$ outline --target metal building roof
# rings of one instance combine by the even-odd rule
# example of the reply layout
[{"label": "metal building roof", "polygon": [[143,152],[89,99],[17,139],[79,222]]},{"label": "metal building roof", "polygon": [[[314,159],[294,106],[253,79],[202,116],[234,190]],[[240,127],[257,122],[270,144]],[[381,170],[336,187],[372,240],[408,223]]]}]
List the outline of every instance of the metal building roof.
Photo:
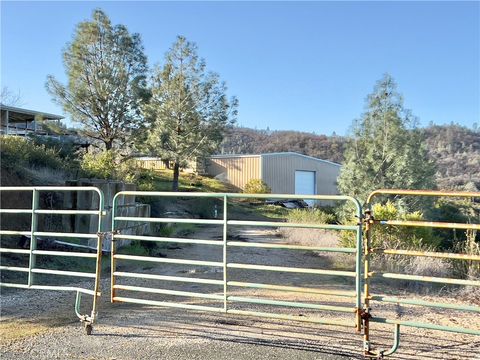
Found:
[{"label": "metal building roof", "polygon": [[285,155],[292,155],[299,156],[313,160],[330,164],[333,165],[340,166],[342,165],[331,161],[321,159],[306,155],[301,154],[296,152],[276,152],[274,153],[250,154],[231,154],[213,155],[209,157],[212,158],[231,158],[252,157],[272,156]]},{"label": "metal building roof", "polygon": [[44,120],[60,120],[64,118],[63,116],[47,113],[45,112],[26,109],[0,104],[0,110],[4,111],[8,111],[9,114],[8,118],[10,123],[16,123],[14,122],[22,123],[26,121],[33,121],[36,117],[40,117]]}]

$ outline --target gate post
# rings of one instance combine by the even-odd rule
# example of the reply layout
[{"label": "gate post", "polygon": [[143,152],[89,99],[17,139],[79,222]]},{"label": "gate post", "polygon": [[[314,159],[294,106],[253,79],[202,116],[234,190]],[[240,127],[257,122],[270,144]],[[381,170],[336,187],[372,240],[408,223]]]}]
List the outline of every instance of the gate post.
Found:
[{"label": "gate post", "polygon": [[226,193],[224,196],[223,220],[223,270],[224,292],[224,312],[227,313],[227,248],[228,228],[227,207],[228,199]]},{"label": "gate post", "polygon": [[[92,323],[95,321],[98,314],[97,308],[98,306],[98,294],[100,290],[100,280],[101,270],[102,250],[103,240],[105,236],[105,233],[98,233],[97,244],[97,252],[96,265],[96,269],[93,300],[92,313],[91,312]],[[100,228],[100,223],[99,226]]]},{"label": "gate post", "polygon": [[30,247],[29,262],[28,285],[29,287],[33,285],[34,281],[34,275],[32,271],[35,267],[36,263],[36,256],[33,252],[37,249],[36,234],[38,226],[37,221],[38,216],[36,212],[39,206],[39,192],[34,187],[32,190],[32,211],[31,222]]},{"label": "gate post", "polygon": [[362,263],[363,239],[362,237],[363,233],[363,218],[362,209],[360,204],[356,198],[355,201],[357,208],[358,227],[356,231],[356,264],[355,269],[356,273],[356,277],[355,281],[356,285],[356,329],[357,333],[361,333],[362,325],[362,316],[363,312],[362,305],[361,293],[362,281],[362,271],[361,267]]},{"label": "gate post", "polygon": [[364,308],[361,315],[363,323],[364,337],[364,355],[366,356],[371,355],[370,351],[369,320],[371,316],[370,312],[369,275],[370,260],[371,232],[373,223],[374,223],[372,214],[371,209],[367,208],[365,212],[364,220],[365,224],[366,239],[364,242],[363,250],[364,254]]}]

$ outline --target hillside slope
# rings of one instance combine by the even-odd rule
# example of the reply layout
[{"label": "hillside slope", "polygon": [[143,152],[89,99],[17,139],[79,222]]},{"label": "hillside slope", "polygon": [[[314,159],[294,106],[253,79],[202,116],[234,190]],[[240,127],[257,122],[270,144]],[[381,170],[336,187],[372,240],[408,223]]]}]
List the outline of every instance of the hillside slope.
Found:
[{"label": "hillside slope", "polygon": [[252,154],[291,151],[339,163],[343,162],[343,156],[345,149],[347,138],[338,136],[329,136],[303,132],[293,131],[275,131],[257,130],[249,128],[235,127],[226,137],[222,145],[222,153]]},{"label": "hillside slope", "polygon": [[465,127],[452,124],[447,126],[432,126],[424,129],[425,136],[430,157],[437,162],[437,180],[439,188],[448,189],[463,188],[467,183],[472,182],[476,184],[477,188],[480,188],[480,130],[474,131]]},{"label": "hillside slope", "polygon": [[[439,189],[463,189],[467,183],[472,182],[480,189],[480,129],[472,129],[454,124],[440,126],[434,125],[422,129],[427,146],[430,158],[435,160],[437,164],[437,181]],[[340,163],[344,161],[344,153],[348,139],[347,137],[322,135],[293,131],[268,131],[237,127],[232,130],[225,140],[222,146],[222,153],[229,153],[248,154],[292,151]]]}]

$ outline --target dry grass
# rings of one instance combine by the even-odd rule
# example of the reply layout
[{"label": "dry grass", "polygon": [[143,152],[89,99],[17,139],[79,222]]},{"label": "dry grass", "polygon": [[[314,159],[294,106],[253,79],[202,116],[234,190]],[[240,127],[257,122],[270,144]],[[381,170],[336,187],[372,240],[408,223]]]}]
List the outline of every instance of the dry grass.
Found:
[{"label": "dry grass", "polygon": [[[475,241],[477,234],[477,230],[467,230],[466,234],[467,240],[457,246],[459,252],[467,254],[472,255],[480,256],[480,244]],[[467,279],[472,280],[480,281],[480,261],[464,261],[453,265],[461,267],[460,271],[465,274]],[[468,299],[475,303],[480,304],[480,287],[470,286],[466,286],[461,293],[464,296],[468,297]]]},{"label": "dry grass", "polygon": [[73,324],[78,322],[77,318],[72,318],[71,314],[65,314],[63,315],[59,315],[48,317],[43,317],[32,320],[28,320],[24,318],[20,319],[2,319],[0,322],[0,345],[6,344],[10,342],[30,337],[50,331],[61,331],[62,327],[68,324]]},{"label": "dry grass", "polygon": [[[282,228],[280,232],[282,237],[287,239],[288,243],[297,245],[321,247],[331,248],[340,247],[338,232],[319,229],[295,228]],[[327,252],[317,252],[317,254],[329,260],[335,268],[348,269],[353,269],[355,266],[355,257],[351,254]]]},{"label": "dry grass", "polygon": [[282,228],[281,231],[282,236],[287,239],[289,243],[299,245],[307,246],[328,247],[338,247],[338,238],[335,233],[327,230],[316,229],[298,228]]},{"label": "dry grass", "polygon": [[374,256],[373,261],[375,268],[381,269],[383,271],[387,272],[402,273],[423,276],[448,277],[452,275],[452,267],[450,263],[444,259],[424,257],[393,255],[377,255],[379,256]]},{"label": "dry grass", "polygon": [[[436,277],[454,277],[454,266],[447,260],[436,258],[403,256],[399,255],[383,255],[379,254],[372,257],[372,266],[373,270],[384,272],[400,273],[414,275]],[[306,246],[327,247],[341,247],[339,232],[317,229],[287,228],[280,229],[281,236],[286,239],[289,244],[296,244]],[[438,291],[438,285],[421,282],[407,281],[396,281],[392,283],[379,280],[383,285],[388,287],[391,285],[398,289],[400,288],[406,291],[420,293],[429,293]],[[355,257],[351,254],[323,252],[316,253],[325,258],[332,264],[332,268],[353,270],[355,266]],[[473,289],[465,288],[461,295],[468,295],[469,300],[478,295],[478,288]],[[422,249],[426,251],[430,249]]]},{"label": "dry grass", "polygon": [[48,330],[47,326],[39,324],[33,322],[21,321],[0,321],[0,344],[7,343],[15,340],[19,340],[24,338],[33,336],[44,332]]}]

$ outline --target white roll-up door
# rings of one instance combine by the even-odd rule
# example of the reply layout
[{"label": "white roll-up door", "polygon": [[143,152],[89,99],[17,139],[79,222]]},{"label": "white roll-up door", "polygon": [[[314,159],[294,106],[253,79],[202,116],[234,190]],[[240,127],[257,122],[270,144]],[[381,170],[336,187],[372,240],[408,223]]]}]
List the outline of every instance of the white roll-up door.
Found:
[{"label": "white roll-up door", "polygon": [[[315,171],[305,171],[295,170],[295,194],[308,195],[316,195],[315,176]],[[311,206],[313,206],[314,202],[313,200],[308,200],[307,203]]]}]

